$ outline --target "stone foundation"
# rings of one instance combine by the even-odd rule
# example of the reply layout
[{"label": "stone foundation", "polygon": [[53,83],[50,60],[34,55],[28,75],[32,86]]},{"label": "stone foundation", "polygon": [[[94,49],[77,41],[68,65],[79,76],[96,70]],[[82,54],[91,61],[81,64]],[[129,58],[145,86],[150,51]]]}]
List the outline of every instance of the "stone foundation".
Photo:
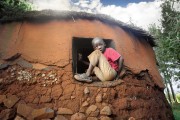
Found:
[{"label": "stone foundation", "polygon": [[74,80],[71,70],[71,65],[61,68],[57,68],[54,66],[49,67],[48,69],[40,70],[35,69],[31,68],[25,68],[17,64],[2,68],[0,71],[0,118],[5,120],[6,119],[13,119],[17,120],[34,119],[38,120],[41,119],[64,120],[147,120],[169,120],[173,119],[173,115],[170,107],[168,103],[162,90],[157,87],[153,82],[150,75],[148,74],[148,70],[142,71],[138,74],[134,74],[130,71],[126,71],[125,75],[122,79],[103,83],[97,81],[90,84],[78,82]]}]

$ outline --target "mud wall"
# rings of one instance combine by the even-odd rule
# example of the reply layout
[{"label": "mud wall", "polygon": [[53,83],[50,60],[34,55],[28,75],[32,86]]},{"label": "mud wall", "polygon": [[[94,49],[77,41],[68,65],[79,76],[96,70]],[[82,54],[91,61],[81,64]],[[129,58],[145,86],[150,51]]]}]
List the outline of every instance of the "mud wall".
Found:
[{"label": "mud wall", "polygon": [[[119,27],[106,25],[98,21],[77,20],[73,21],[58,21],[55,20],[47,22],[41,23],[24,22],[1,24],[0,29],[0,119],[4,120],[8,119],[23,120],[32,119],[39,120],[43,119],[58,120],[147,120],[174,120],[171,108],[166,99],[162,88],[164,87],[159,73],[156,67],[156,63],[154,53],[152,49],[149,45],[143,44],[135,40],[121,29]],[[77,37],[92,38],[97,36],[114,40],[116,48],[123,56],[125,60],[125,65],[129,67],[129,68],[121,78],[122,79],[106,82],[94,82],[90,84],[78,82],[73,79],[72,66],[72,38]]]},{"label": "mud wall", "polygon": [[[42,64],[38,66],[49,65],[56,65],[60,67],[66,66],[67,64],[71,63],[72,59],[72,38],[75,37],[93,38],[98,36],[106,39],[110,39],[114,40],[117,51],[122,54],[125,60],[125,65],[127,66],[135,73],[148,69],[150,74],[151,74],[153,79],[158,86],[162,88],[164,87],[161,77],[156,66],[156,62],[154,52],[150,45],[141,43],[126,33],[120,28],[116,26],[110,26],[102,23],[98,21],[78,20],[73,21],[63,21],[51,20],[53,21],[39,23],[35,22],[23,22],[3,24],[0,25],[0,56],[1,60],[6,59],[16,54],[16,53],[20,53],[23,58],[32,63],[35,63]],[[33,65],[36,67],[37,65]]]}]

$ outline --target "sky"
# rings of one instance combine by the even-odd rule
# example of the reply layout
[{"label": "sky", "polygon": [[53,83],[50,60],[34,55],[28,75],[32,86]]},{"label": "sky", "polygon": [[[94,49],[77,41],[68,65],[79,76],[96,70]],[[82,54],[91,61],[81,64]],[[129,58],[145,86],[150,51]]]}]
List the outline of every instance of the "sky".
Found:
[{"label": "sky", "polygon": [[121,21],[128,24],[133,24],[143,29],[148,30],[148,27],[153,24],[157,26],[161,26],[160,22],[161,14],[161,10],[160,6],[162,2],[159,0],[28,0],[35,4],[37,10],[49,9],[60,10],[80,11],[82,11],[95,14],[105,14],[110,16],[117,20]]}]

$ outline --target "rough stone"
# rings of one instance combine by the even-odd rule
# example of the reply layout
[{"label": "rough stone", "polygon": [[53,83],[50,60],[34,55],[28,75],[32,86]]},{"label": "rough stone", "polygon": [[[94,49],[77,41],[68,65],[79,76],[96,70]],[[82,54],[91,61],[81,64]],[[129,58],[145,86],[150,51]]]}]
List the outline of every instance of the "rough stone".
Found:
[{"label": "rough stone", "polygon": [[66,108],[58,108],[57,114],[68,115],[72,115],[73,113],[74,112],[70,109]]},{"label": "rough stone", "polygon": [[16,116],[14,120],[25,120],[25,119],[19,116]]},{"label": "rough stone", "polygon": [[51,101],[53,99],[49,97],[51,96],[43,96],[41,97],[39,102],[42,103],[47,103]]},{"label": "rough stone", "polygon": [[3,101],[6,99],[6,95],[0,95],[0,104],[4,102]]},{"label": "rough stone", "polygon": [[75,99],[76,97],[75,96],[71,96],[71,99]]},{"label": "rough stone", "polygon": [[23,104],[19,103],[17,109],[17,113],[26,118],[29,118],[27,117],[31,116],[31,114],[33,110],[33,108],[30,108],[32,107],[25,105],[27,104]]},{"label": "rough stone", "polygon": [[8,98],[4,99],[4,105],[8,108],[10,108],[14,106],[19,100],[19,98],[14,95],[10,95]]},{"label": "rough stone", "polygon": [[62,115],[57,115],[54,120],[69,120],[66,118]]},{"label": "rough stone", "polygon": [[112,120],[112,118],[106,116],[102,116],[101,115],[100,120]]},{"label": "rough stone", "polygon": [[88,117],[87,120],[99,120],[95,117]]},{"label": "rough stone", "polygon": [[8,63],[2,63],[4,64],[0,64],[0,70],[3,69],[7,68],[9,65]]},{"label": "rough stone", "polygon": [[84,90],[84,94],[89,94],[90,92],[89,88],[87,86]]},{"label": "rough stone", "polygon": [[90,116],[95,117],[99,115],[99,110],[96,105],[91,105],[91,106],[87,108],[86,113],[89,117]]},{"label": "rough stone", "polygon": [[98,103],[102,102],[102,94],[98,94],[96,97],[96,102]]},{"label": "rough stone", "polygon": [[137,120],[133,117],[131,117],[127,120]]},{"label": "rough stone", "polygon": [[41,109],[34,109],[32,112],[32,118],[36,120],[42,119],[53,118],[54,116],[54,110],[53,110],[49,108],[43,108]]},{"label": "rough stone", "polygon": [[15,117],[15,110],[11,109],[4,109],[6,110],[2,110],[0,114],[0,120],[7,120],[11,119]]},{"label": "rough stone", "polygon": [[79,112],[81,113],[85,113],[86,111],[86,107],[80,107]]},{"label": "rough stone", "polygon": [[0,84],[3,83],[3,78],[0,78]]},{"label": "rough stone", "polygon": [[32,68],[34,66],[32,64],[25,60],[21,58],[20,58],[17,63],[19,65],[22,67],[27,68]]},{"label": "rough stone", "polygon": [[82,103],[82,107],[85,107],[89,105],[90,104],[86,101]]},{"label": "rough stone", "polygon": [[112,113],[111,108],[109,106],[105,106],[100,112],[101,115],[111,115]]},{"label": "rough stone", "polygon": [[71,120],[86,120],[86,116],[82,113],[76,113],[71,116]]}]

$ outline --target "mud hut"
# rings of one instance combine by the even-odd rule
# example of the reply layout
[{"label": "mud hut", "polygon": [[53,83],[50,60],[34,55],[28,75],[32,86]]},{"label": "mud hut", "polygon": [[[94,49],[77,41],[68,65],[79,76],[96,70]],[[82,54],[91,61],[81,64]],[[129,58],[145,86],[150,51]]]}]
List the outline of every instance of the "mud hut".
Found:
[{"label": "mud hut", "polygon": [[[5,17],[1,19],[0,30],[0,114],[0,118],[7,119],[18,118],[25,119],[38,119],[73,120],[128,120],[141,119],[158,120],[169,120],[173,119],[173,114],[163,92],[164,85],[156,64],[156,60],[153,48],[155,45],[154,38],[142,29],[134,27],[113,19],[105,15],[97,15],[81,12],[43,10],[45,11],[34,11],[14,16]],[[73,74],[83,72],[86,68],[77,62],[77,55],[80,51],[85,57],[92,51],[91,40],[97,36],[104,39],[108,47],[112,47],[124,56],[124,64],[127,68],[125,74],[121,79],[107,82],[94,82],[90,84],[78,82],[73,79]]]}]

